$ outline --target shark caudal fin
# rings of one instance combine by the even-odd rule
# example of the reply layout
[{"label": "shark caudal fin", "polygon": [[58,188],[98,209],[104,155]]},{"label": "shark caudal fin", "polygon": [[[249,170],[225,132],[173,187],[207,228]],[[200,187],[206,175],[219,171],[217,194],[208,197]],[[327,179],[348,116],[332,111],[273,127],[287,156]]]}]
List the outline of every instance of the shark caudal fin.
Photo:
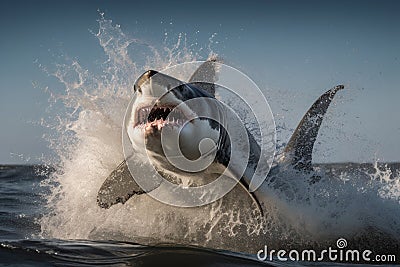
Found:
[{"label": "shark caudal fin", "polygon": [[325,114],[336,93],[340,90],[344,89],[344,85],[338,85],[326,92],[317,99],[304,116],[297,127],[284,150],[283,157],[281,158],[281,162],[286,162],[298,169],[305,170],[311,170],[312,166],[312,151],[322,122]]}]

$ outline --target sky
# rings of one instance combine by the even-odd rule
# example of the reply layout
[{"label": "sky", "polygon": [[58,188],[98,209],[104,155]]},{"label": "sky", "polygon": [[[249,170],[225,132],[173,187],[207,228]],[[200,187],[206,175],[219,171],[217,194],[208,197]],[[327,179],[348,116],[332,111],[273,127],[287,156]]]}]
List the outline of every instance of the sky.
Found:
[{"label": "sky", "polygon": [[[104,57],[104,53],[92,33],[98,30],[99,9],[108,18],[119,24],[125,33],[153,44],[162,43],[165,32],[184,33],[197,42],[207,45],[211,36],[216,33],[217,49],[226,63],[249,75],[264,91],[274,113],[284,116],[284,123],[290,128],[294,128],[313,101],[325,90],[337,84],[345,84],[350,90],[342,94],[343,103],[339,102],[333,110],[333,126],[326,128],[318,147],[330,151],[327,161],[370,161],[377,158],[383,161],[400,161],[400,126],[399,111],[400,89],[400,1],[268,1],[161,1],[81,0],[37,1],[2,0],[0,7],[0,164],[23,163],[39,163],[42,155],[49,155],[48,143],[41,136],[49,130],[39,125],[40,120],[49,116],[47,112],[49,95],[33,84],[47,85],[48,78],[38,64],[47,65],[54,64],[54,55],[62,51],[78,60],[84,66],[95,69]],[[339,127],[342,134],[336,136],[333,127]]]}]

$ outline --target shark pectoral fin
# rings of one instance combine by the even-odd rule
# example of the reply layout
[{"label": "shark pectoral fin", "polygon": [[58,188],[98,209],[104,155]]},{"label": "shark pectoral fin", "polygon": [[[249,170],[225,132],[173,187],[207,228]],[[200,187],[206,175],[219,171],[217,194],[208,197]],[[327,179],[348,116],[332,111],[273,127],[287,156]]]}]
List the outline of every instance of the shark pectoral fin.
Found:
[{"label": "shark pectoral fin", "polygon": [[98,193],[97,197],[97,201],[98,205],[102,208],[108,208],[115,204],[120,203],[125,203],[131,196],[145,193],[135,181],[132,176],[129,170],[125,160],[110,174],[102,185]]},{"label": "shark pectoral fin", "polygon": [[293,134],[284,150],[284,153],[280,163],[288,163],[300,170],[312,170],[312,151],[322,122],[325,114],[336,93],[345,87],[342,85],[338,85],[326,92],[317,99],[304,116]]},{"label": "shark pectoral fin", "polygon": [[193,73],[188,82],[188,83],[193,85],[209,93],[210,95],[215,96],[215,83],[217,79],[217,72],[218,72],[216,63],[218,59],[216,58],[218,57],[210,57],[210,58],[199,66],[197,70]]}]

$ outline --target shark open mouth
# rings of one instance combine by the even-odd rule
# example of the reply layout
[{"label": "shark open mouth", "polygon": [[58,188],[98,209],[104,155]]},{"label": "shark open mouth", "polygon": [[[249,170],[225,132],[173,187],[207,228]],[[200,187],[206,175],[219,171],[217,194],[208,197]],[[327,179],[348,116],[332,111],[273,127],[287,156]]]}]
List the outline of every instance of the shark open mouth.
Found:
[{"label": "shark open mouth", "polygon": [[136,115],[135,127],[141,128],[145,128],[149,126],[157,127],[159,130],[166,125],[171,126],[182,126],[187,119],[181,110],[172,106],[148,106],[140,108],[136,111],[137,117]]}]

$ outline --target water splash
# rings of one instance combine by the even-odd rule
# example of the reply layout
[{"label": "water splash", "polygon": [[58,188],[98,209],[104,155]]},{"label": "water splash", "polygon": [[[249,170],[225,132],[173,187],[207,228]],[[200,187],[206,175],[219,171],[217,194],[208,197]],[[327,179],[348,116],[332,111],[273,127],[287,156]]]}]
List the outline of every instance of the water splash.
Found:
[{"label": "water splash", "polygon": [[[59,105],[55,107],[57,112],[51,125],[58,133],[55,137],[48,137],[50,146],[59,157],[51,162],[59,170],[41,185],[51,188],[51,194],[46,196],[48,213],[41,219],[42,237],[69,239],[116,239],[148,243],[171,242],[230,248],[235,246],[222,238],[215,238],[216,233],[228,232],[225,236],[234,235],[232,229],[242,224],[240,219],[232,220],[229,212],[221,214],[218,207],[223,201],[207,207],[196,209],[182,209],[178,211],[174,208],[158,202],[145,195],[134,197],[124,205],[117,205],[107,210],[99,208],[96,202],[97,193],[106,176],[123,160],[121,137],[123,115],[133,93],[133,85],[136,78],[147,69],[163,69],[176,64],[206,58],[214,54],[206,49],[207,55],[201,55],[191,50],[187,44],[187,37],[182,33],[172,45],[166,44],[160,49],[128,36],[122,31],[120,25],[114,25],[111,20],[101,17],[99,21],[99,31],[94,34],[108,59],[101,66],[102,72],[97,75],[82,67],[78,61],[65,58],[66,63],[56,64],[56,70],[52,72],[45,70],[51,75],[57,78],[66,89],[60,93],[51,92],[51,102],[61,102],[62,114]],[[147,53],[144,61],[135,60],[135,50],[139,47]],[[246,224],[255,224],[254,219]]]},{"label": "water splash", "polygon": [[[285,181],[276,186],[271,182],[264,187],[268,212],[264,218],[257,218],[256,214],[245,212],[247,203],[231,203],[224,198],[210,205],[197,209],[177,209],[158,202],[145,195],[135,196],[124,205],[116,205],[107,210],[99,208],[96,202],[97,193],[106,176],[123,160],[121,137],[122,122],[126,107],[133,93],[133,84],[136,78],[147,69],[162,69],[177,64],[206,58],[212,54],[211,47],[215,42],[216,35],[211,36],[206,49],[193,49],[185,34],[178,35],[177,41],[171,43],[170,33],[166,35],[164,46],[159,49],[124,33],[119,25],[115,25],[101,14],[98,33],[94,33],[108,60],[101,64],[101,73],[95,74],[81,66],[77,60],[66,58],[64,63],[56,64],[56,70],[47,72],[58,79],[65,88],[60,94],[50,90],[52,103],[62,103],[54,106],[54,120],[47,124],[58,132],[56,136],[47,136],[50,146],[58,156],[49,163],[57,167],[57,171],[41,185],[51,188],[51,193],[46,196],[48,212],[41,218],[42,237],[66,239],[110,239],[149,243],[172,242],[205,246],[254,253],[265,244],[276,244],[276,248],[299,244],[312,244],[339,234],[348,235],[370,226],[400,238],[399,172],[387,172],[384,166],[375,165],[375,173],[368,169],[346,169],[345,165],[329,170],[339,179],[329,179],[325,169],[318,174],[323,178],[321,183],[310,186],[307,175],[301,177],[296,173],[286,173],[285,177],[276,177],[276,181]],[[282,119],[278,124],[282,131],[287,131]],[[140,51],[142,59],[136,59],[135,51]],[[223,210],[221,206],[228,206],[231,210]]]}]

